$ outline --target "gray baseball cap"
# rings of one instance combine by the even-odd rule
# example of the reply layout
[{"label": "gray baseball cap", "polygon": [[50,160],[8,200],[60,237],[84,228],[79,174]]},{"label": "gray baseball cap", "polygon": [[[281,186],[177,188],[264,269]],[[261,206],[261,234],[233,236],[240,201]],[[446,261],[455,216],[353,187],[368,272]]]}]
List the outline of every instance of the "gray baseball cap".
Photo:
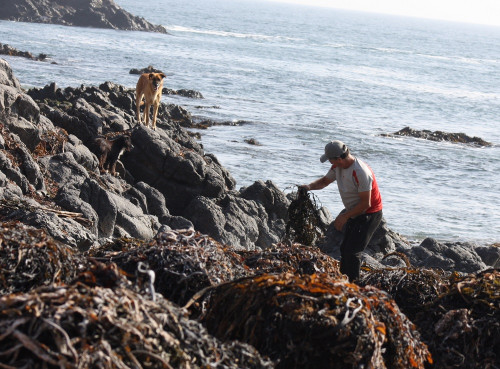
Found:
[{"label": "gray baseball cap", "polygon": [[325,153],[321,156],[320,160],[322,163],[330,159],[337,158],[339,157],[347,151],[347,147],[343,142],[336,140],[329,142],[325,147]]}]

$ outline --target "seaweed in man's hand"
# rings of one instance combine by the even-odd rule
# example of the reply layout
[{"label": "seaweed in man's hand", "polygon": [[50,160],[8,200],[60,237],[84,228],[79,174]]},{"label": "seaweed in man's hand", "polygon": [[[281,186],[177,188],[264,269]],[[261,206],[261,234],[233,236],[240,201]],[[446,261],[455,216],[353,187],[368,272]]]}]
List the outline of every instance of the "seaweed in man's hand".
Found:
[{"label": "seaweed in man's hand", "polygon": [[320,227],[319,207],[314,196],[309,194],[309,192],[304,188],[299,186],[295,198],[291,203],[288,209],[288,222],[286,228],[284,239],[285,242],[295,242],[307,245],[313,245],[323,234]]}]

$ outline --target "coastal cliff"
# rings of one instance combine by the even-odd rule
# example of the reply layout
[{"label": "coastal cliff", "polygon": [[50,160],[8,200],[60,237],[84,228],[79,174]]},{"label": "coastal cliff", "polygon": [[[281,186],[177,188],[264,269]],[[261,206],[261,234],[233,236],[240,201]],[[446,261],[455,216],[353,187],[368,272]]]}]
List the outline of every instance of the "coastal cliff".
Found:
[{"label": "coastal cliff", "polygon": [[156,32],[161,33],[167,33],[166,29],[160,25],[154,25],[147,21],[143,18],[135,16],[122,9],[112,0],[18,0],[14,1],[4,1],[0,2],[0,19],[23,22],[46,23],[85,27],[105,28],[126,30]]}]

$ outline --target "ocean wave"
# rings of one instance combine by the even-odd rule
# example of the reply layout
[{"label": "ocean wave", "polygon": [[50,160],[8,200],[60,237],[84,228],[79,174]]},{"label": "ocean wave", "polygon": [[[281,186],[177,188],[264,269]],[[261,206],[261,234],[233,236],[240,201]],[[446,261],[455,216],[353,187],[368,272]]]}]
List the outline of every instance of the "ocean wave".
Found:
[{"label": "ocean wave", "polygon": [[413,76],[407,71],[400,71],[370,67],[356,67],[355,69],[347,68],[342,77],[349,80],[379,86],[388,87],[394,89],[419,93],[433,94],[456,98],[464,98],[477,101],[479,100],[500,101],[500,94],[496,92],[485,92],[447,86],[422,82],[418,75]]},{"label": "ocean wave", "polygon": [[[412,50],[408,50],[396,48],[380,47],[369,47],[363,46],[362,49],[371,50],[384,53],[391,54],[396,54],[413,55],[419,57],[438,60],[443,61],[461,62],[467,64],[500,64],[500,60],[498,59],[481,58],[469,57],[450,55],[438,55],[416,52]],[[324,46],[336,48],[349,47],[355,47],[355,45],[341,44],[327,44]]]},{"label": "ocean wave", "polygon": [[228,31],[216,30],[196,29],[182,26],[170,25],[171,26],[166,26],[167,30],[172,32],[193,33],[224,37],[243,38],[253,39],[258,40],[281,41],[297,41],[301,39],[283,36],[275,36],[260,34],[246,33],[232,32]]}]

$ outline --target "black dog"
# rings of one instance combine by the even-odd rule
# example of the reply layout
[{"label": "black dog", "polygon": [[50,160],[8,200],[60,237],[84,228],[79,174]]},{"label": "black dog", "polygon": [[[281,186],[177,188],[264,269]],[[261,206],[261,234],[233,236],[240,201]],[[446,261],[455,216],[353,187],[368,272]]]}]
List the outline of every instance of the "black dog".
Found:
[{"label": "black dog", "polygon": [[122,154],[126,151],[131,151],[133,147],[130,136],[126,134],[117,137],[111,140],[104,137],[100,137],[95,139],[95,152],[98,157],[99,161],[99,168],[101,173],[109,171],[113,176],[117,176],[116,169],[116,164]]}]

